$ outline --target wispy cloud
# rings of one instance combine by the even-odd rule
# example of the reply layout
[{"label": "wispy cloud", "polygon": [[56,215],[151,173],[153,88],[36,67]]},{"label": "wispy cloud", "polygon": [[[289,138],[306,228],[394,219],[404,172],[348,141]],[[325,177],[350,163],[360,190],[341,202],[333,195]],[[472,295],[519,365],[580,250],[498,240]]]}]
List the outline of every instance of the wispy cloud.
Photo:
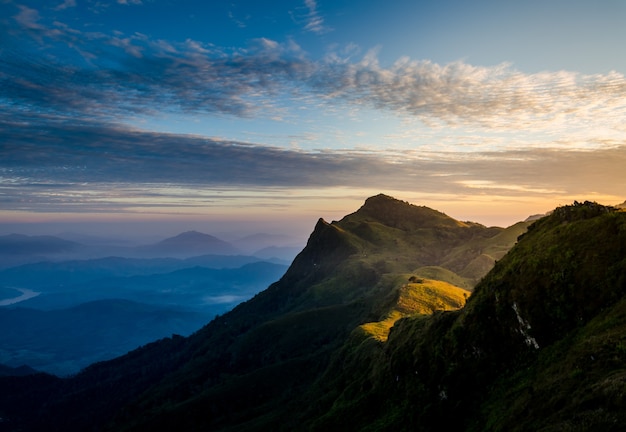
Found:
[{"label": "wispy cloud", "polygon": [[449,125],[477,125],[490,128],[507,128],[520,129],[552,126],[557,123],[584,118],[588,120],[600,117],[614,125],[622,121],[626,108],[626,80],[623,75],[615,72],[604,75],[584,75],[572,72],[548,72],[533,74],[524,74],[505,64],[493,67],[479,67],[460,62],[444,65],[440,65],[427,61],[415,61],[404,57],[388,68],[380,66],[375,52],[371,52],[359,62],[352,64],[335,57],[316,72],[321,74],[316,81],[330,96],[347,99],[352,102],[391,110],[429,120],[436,120]]},{"label": "wispy cloud", "polygon": [[268,39],[259,39],[257,44],[239,52],[229,52],[192,40],[176,43],[159,40],[154,41],[141,34],[128,35],[81,32],[56,22],[52,25],[42,25],[38,11],[23,7],[13,20],[20,26],[11,30],[13,34],[27,33],[49,50],[67,50],[70,46],[84,61],[82,66],[58,61],[56,55],[46,56],[18,49],[7,50],[0,65],[0,97],[26,110],[55,112],[59,115],[116,117],[134,113],[152,112],[157,106],[159,110],[227,114],[246,117],[253,114],[259,106],[270,105],[260,99],[270,100],[290,82],[298,83],[311,65],[298,57],[299,53],[291,52],[298,47],[293,44],[282,46]]},{"label": "wispy cloud", "polygon": [[311,32],[319,34],[328,32],[330,29],[324,24],[324,20],[318,10],[317,0],[304,0],[304,3],[307,10],[306,19],[305,30]]},{"label": "wispy cloud", "polygon": [[76,7],[76,0],[64,0],[63,3],[59,4],[55,9],[56,10],[62,10],[73,7]]},{"label": "wispy cloud", "polygon": [[[380,65],[376,51],[370,52],[357,62],[334,54],[315,62],[293,42],[284,44],[268,39],[258,39],[254,45],[238,50],[228,50],[191,40],[177,43],[153,39],[141,34],[126,35],[82,32],[59,23],[44,24],[36,10],[22,7],[12,20],[16,24],[10,31],[15,35],[30,34],[50,55],[17,49],[5,52],[0,67],[0,96],[12,106],[19,105],[22,110],[47,111],[65,115],[103,116],[110,119],[130,113],[147,113],[158,110],[233,115],[243,117],[267,113],[280,97],[294,99],[315,96],[321,102],[379,109],[419,119],[431,125],[473,126],[494,129],[522,130],[550,128],[564,130],[572,126],[601,124],[605,128],[620,128],[626,115],[626,78],[620,73],[589,75],[563,71],[526,74],[518,71],[508,64],[486,67],[457,62],[445,65],[403,58],[388,67]],[[84,60],[82,64],[61,62],[55,52],[69,47]],[[311,17],[317,16],[315,1],[307,1]]]}]

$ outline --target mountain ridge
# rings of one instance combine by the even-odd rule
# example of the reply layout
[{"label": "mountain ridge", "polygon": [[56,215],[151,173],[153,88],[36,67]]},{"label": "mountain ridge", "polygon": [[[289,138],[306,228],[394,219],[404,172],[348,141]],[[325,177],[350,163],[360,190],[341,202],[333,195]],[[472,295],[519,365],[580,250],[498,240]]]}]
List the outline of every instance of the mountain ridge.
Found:
[{"label": "mountain ridge", "polygon": [[[21,381],[0,379],[0,394],[12,394],[10,398],[0,396],[0,414],[31,430],[82,430],[97,424],[104,430],[127,431],[160,430],[337,430],[438,430],[449,427],[464,430],[534,430],[567,425],[567,414],[577,410],[586,424],[605,428],[626,420],[618,386],[626,357],[622,352],[623,332],[610,333],[626,327],[626,213],[588,202],[560,208],[529,226],[522,224],[509,231],[456,221],[446,216],[380,196],[338,222],[318,221],[306,245],[280,280],[187,338],[172,337],[148,345],[113,361],[93,365],[71,380],[55,381],[41,375],[29,381],[38,385],[35,394]],[[478,259],[494,259],[494,267],[479,281],[462,310],[441,311],[432,303],[434,313],[410,312],[390,323],[387,341],[357,329],[363,324],[385,321],[394,308],[407,307],[405,288],[428,282],[418,271],[455,275],[473,286],[473,280],[449,269],[449,265],[462,272]],[[585,378],[587,397],[571,401],[564,390],[552,388],[545,377],[552,362],[569,385],[582,376],[565,361],[590,359],[584,336],[603,334],[610,343],[593,342],[597,358],[595,378]],[[524,405],[542,417],[524,417]],[[38,416],[31,416],[33,399],[40,408]],[[541,410],[542,405],[554,407],[553,416]],[[602,394],[607,394],[612,403],[604,408]],[[109,388],[115,399],[101,391]],[[433,218],[419,223],[426,213]]]},{"label": "mountain ridge", "polygon": [[[243,254],[238,247],[215,236],[195,231],[186,231],[172,237],[166,238],[154,243],[135,245],[128,239],[125,245],[121,239],[111,239],[82,235],[73,235],[69,237],[83,239],[85,243],[63,238],[59,236],[45,235],[32,236],[21,234],[12,234],[0,236],[0,269],[5,269],[22,265],[43,262],[61,262],[71,260],[96,259],[110,257],[118,257],[142,259],[161,258],[170,258],[185,259],[208,255],[237,256]],[[279,236],[264,235],[259,234],[255,239],[255,250],[259,250],[265,247],[277,247],[270,241],[282,238]],[[277,258],[287,261],[291,260],[295,254],[292,250],[286,248],[283,250],[277,249]],[[273,257],[264,256],[259,258],[269,259]]]},{"label": "mountain ridge", "polygon": [[[449,429],[477,431],[578,430],[621,430],[626,402],[623,397],[625,355],[620,347],[626,335],[626,213],[586,202],[557,208],[553,214],[538,221],[480,282],[464,308],[454,312],[436,313],[431,318],[409,317],[399,320],[393,328],[385,345],[362,345],[343,351],[341,358],[369,358],[367,362],[347,362],[340,374],[331,366],[315,397],[322,401],[319,411],[311,411],[307,420],[315,431],[341,426],[344,430],[436,430]],[[336,388],[343,389],[328,398],[324,395]],[[352,377],[354,383],[345,383],[347,376]],[[357,387],[369,381],[367,388]]]}]

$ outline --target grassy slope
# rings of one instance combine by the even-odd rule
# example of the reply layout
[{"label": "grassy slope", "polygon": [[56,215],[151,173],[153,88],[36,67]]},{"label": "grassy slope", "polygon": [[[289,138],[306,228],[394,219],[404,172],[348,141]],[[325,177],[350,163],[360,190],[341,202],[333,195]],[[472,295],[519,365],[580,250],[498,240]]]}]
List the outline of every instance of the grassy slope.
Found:
[{"label": "grassy slope", "polygon": [[446,282],[435,280],[418,278],[411,276],[408,283],[402,284],[396,292],[396,303],[389,308],[388,312],[378,321],[363,324],[358,327],[368,335],[382,342],[386,341],[390,330],[398,319],[418,315],[429,315],[437,311],[454,310],[461,308],[470,292]]},{"label": "grassy slope", "polygon": [[479,285],[463,310],[399,320],[393,328],[386,343],[374,343],[369,339],[354,338],[346,344],[312,394],[311,400],[318,398],[318,406],[310,410],[307,419],[313,431],[339,427],[347,431],[407,430],[422,431],[450,429],[483,431],[536,430],[554,431],[591,430],[621,430],[626,419],[626,271],[626,214],[609,211],[590,202],[557,209],[552,216],[539,221]]}]

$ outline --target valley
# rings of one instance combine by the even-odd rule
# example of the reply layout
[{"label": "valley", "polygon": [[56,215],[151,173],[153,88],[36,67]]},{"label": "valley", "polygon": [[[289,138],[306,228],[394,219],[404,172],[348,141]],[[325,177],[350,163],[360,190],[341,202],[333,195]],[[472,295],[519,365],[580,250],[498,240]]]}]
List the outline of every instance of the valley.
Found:
[{"label": "valley", "polygon": [[[49,236],[32,237],[16,235],[0,237],[0,255],[18,254],[24,264],[0,269],[0,325],[7,330],[0,335],[0,364],[15,368],[23,365],[60,376],[74,375],[90,364],[120,356],[135,348],[173,334],[188,336],[219,314],[224,313],[268,286],[285,272],[289,261],[275,257],[267,258],[241,254],[235,247],[214,237],[195,232],[188,232],[152,245],[141,247],[111,249],[107,244],[79,244]],[[80,258],[87,249],[92,256],[104,255],[96,258]],[[120,256],[107,256],[112,251],[118,252]],[[62,245],[62,256],[57,245]]]}]

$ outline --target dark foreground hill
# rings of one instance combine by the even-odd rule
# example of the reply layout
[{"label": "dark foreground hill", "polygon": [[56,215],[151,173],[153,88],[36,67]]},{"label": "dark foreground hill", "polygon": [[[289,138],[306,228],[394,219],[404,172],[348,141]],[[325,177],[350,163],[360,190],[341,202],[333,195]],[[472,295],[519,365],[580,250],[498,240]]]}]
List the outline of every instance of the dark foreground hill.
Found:
[{"label": "dark foreground hill", "polygon": [[[431,209],[413,206],[384,196],[371,197],[359,211],[331,224],[319,220],[306,246],[281,280],[188,338],[174,337],[155,342],[114,360],[93,365],[70,380],[42,375],[0,378],[0,430],[152,430],[200,430],[247,431],[282,430],[478,430],[619,430],[626,420],[626,297],[626,213],[591,203],[563,207],[534,223],[510,252],[503,256],[517,236],[506,230],[459,222]],[[500,260],[475,289],[464,308],[460,309],[468,293],[461,289],[484,274],[494,259]],[[526,228],[518,225],[518,236]]]}]

